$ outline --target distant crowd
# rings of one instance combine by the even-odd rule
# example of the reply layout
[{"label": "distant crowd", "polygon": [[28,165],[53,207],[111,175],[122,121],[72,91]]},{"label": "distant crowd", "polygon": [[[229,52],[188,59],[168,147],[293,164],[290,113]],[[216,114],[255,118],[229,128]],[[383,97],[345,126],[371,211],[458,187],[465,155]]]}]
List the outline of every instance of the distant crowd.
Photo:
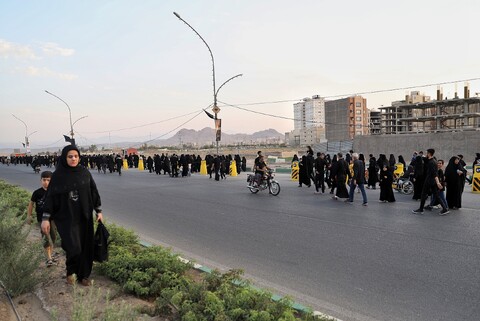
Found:
[{"label": "distant crowd", "polygon": [[[151,173],[167,175],[171,177],[185,177],[201,171],[202,156],[193,154],[174,154],[162,153],[149,156],[133,154],[123,157],[119,154],[97,154],[91,155],[85,154],[81,155],[80,163],[83,167],[96,170],[99,172],[110,173],[117,172],[120,176],[125,162],[128,168],[139,168],[140,160],[142,160],[144,169]],[[236,173],[247,171],[247,162],[246,157],[240,157],[240,155],[205,155],[206,171],[210,178],[214,177],[215,180],[225,179],[230,172],[232,161],[235,161]],[[23,164],[34,168],[37,166],[55,167],[58,161],[58,155],[30,155],[26,156],[4,156],[0,157],[0,163],[8,165],[18,165]]]}]

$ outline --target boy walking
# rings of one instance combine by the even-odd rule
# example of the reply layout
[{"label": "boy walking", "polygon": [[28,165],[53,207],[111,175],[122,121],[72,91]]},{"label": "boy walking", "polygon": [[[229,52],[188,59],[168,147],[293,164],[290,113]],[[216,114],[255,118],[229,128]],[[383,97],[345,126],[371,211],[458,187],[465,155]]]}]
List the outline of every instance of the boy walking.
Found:
[{"label": "boy walking", "polygon": [[[42,187],[34,191],[33,193],[27,209],[27,220],[30,225],[32,221],[32,216],[33,208],[35,207],[37,222],[42,223],[43,209],[45,197],[52,174],[52,171],[45,171],[41,173],[41,183]],[[48,267],[55,265],[56,260],[53,256],[53,250],[54,244],[56,240],[56,227],[52,220],[51,225],[50,233],[46,235],[42,233],[43,244],[45,252],[47,258],[46,265]]]}]

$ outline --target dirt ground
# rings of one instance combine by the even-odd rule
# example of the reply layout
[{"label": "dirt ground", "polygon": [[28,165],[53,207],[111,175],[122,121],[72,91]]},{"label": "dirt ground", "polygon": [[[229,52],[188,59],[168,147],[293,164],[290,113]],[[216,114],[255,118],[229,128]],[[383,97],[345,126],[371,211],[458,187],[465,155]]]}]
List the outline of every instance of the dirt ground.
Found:
[{"label": "dirt ground", "polygon": [[[56,266],[46,267],[45,262],[42,262],[39,268],[49,272],[48,280],[39,285],[33,292],[24,294],[13,299],[15,307],[22,321],[50,321],[54,320],[63,321],[68,321],[72,320],[73,299],[74,291],[80,292],[82,297],[89,294],[90,287],[85,287],[81,285],[76,285],[76,288],[66,283],[65,272],[65,257],[62,250],[59,248],[55,250],[60,253],[59,260]],[[92,275],[94,294],[98,289],[99,293],[99,301],[96,305],[99,311],[96,316],[99,317],[104,310],[107,294],[109,298],[109,304],[114,304],[123,307],[127,305],[140,309],[140,311],[153,311],[153,303],[147,302],[123,293],[119,286],[109,279],[103,276],[99,275],[94,267]],[[18,321],[14,311],[6,295],[2,292],[0,295],[0,321]],[[136,320],[149,321],[166,321],[169,319],[158,317],[152,317],[146,314],[141,314]],[[40,234],[38,228],[32,228],[29,238],[35,241],[41,242]]]}]

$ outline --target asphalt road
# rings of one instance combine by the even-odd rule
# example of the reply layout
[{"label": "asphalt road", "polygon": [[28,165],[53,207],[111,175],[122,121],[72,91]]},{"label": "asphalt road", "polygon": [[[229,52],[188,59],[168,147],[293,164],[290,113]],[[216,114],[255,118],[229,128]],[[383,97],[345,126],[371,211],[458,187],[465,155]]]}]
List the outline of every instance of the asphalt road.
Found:
[{"label": "asphalt road", "polygon": [[[281,194],[276,197],[263,192],[253,196],[246,188],[245,174],[219,182],[197,175],[186,178],[171,178],[128,169],[122,176],[92,172],[100,192],[106,219],[133,229],[147,241],[168,246],[201,264],[222,269],[243,268],[249,279],[280,294],[287,294],[299,302],[344,320],[480,320],[480,194],[471,194],[469,187],[464,194],[464,208],[442,217],[429,212],[422,216],[409,213],[419,205],[406,196],[395,193],[398,201],[394,204],[378,203],[379,190],[368,190],[369,207],[361,207],[361,194],[356,194],[354,206],[332,200],[329,195],[313,195],[313,188],[300,188],[285,175],[276,175],[282,186]],[[39,176],[25,166],[0,166],[0,179],[23,186],[31,191],[40,185]]]}]

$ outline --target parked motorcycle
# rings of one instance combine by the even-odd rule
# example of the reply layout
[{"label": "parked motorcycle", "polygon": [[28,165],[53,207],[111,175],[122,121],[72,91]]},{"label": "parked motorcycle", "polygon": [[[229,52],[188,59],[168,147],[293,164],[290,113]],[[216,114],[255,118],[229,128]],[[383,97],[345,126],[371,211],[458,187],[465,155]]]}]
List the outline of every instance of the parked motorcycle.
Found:
[{"label": "parked motorcycle", "polygon": [[274,178],[274,172],[271,170],[269,170],[264,178],[261,179],[259,184],[254,174],[247,174],[247,180],[248,184],[247,187],[251,193],[255,194],[262,190],[268,189],[270,194],[277,196],[280,192],[280,185]]}]

